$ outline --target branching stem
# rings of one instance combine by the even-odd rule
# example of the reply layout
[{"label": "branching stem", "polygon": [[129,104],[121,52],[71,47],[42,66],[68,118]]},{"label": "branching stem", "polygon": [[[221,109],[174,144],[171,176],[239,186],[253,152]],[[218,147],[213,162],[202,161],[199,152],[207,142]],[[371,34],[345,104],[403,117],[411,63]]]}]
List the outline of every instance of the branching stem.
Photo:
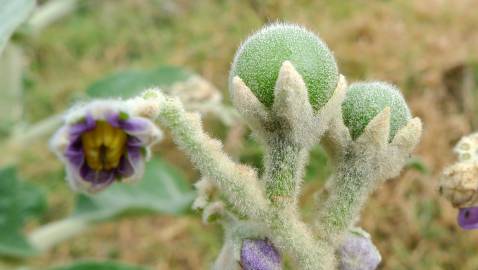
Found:
[{"label": "branching stem", "polygon": [[253,170],[245,166],[234,163],[227,155],[222,152],[221,146],[204,133],[201,126],[199,116],[185,112],[183,107],[179,100],[158,94],[159,110],[159,122],[171,130],[173,138],[180,148],[189,155],[192,161],[201,172],[203,176],[207,177],[213,181],[231,205],[241,214],[252,218],[262,216],[268,207],[268,204],[262,191],[263,189],[260,185]]}]

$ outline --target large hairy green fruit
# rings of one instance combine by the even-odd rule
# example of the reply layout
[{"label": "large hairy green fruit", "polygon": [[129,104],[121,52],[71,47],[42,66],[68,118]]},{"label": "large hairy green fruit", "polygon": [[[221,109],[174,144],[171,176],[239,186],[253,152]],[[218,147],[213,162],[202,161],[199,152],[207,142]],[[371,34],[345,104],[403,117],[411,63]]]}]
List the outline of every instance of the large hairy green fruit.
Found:
[{"label": "large hairy green fruit", "polygon": [[373,82],[367,83],[363,82],[352,84],[348,87],[345,100],[342,105],[342,112],[345,125],[349,128],[352,138],[355,139],[361,135],[369,122],[377,115],[387,107],[391,108],[390,127],[390,140],[392,140],[398,130],[407,124],[411,117],[409,109],[401,93],[397,88],[390,84],[382,82]]},{"label": "large hairy green fruit", "polygon": [[338,69],[334,57],[326,45],[318,36],[302,27],[289,24],[274,24],[265,27],[248,38],[238,50],[232,65],[230,75],[230,81],[235,76],[239,76],[261,102],[269,107],[273,104],[274,96],[274,89],[280,68],[284,61],[289,60],[303,78],[308,90],[310,103],[316,110],[322,107],[332,95],[338,81]]}]

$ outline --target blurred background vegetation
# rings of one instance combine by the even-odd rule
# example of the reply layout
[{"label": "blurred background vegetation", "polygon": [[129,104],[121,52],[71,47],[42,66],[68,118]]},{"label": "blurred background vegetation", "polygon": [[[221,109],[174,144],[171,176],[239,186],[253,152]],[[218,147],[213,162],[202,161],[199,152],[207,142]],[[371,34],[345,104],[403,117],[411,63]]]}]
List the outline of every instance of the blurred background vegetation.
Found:
[{"label": "blurred background vegetation", "polygon": [[[476,97],[478,74],[478,15],[478,2],[473,0],[448,1],[444,0],[405,1],[399,0],[315,1],[204,0],[200,1],[177,0],[80,0],[74,11],[35,35],[16,34],[13,39],[24,52],[22,79],[23,93],[20,98],[23,104],[19,118],[25,126],[60,113],[85,94],[95,82],[113,73],[132,68],[150,70],[163,65],[179,66],[208,80],[228,99],[228,69],[238,45],[251,32],[268,22],[285,21],[301,24],[320,34],[335,54],[341,72],[351,82],[358,80],[385,80],[397,84],[405,94],[414,115],[423,119],[425,131],[414,160],[399,178],[390,180],[375,192],[363,213],[360,225],[370,232],[383,257],[382,269],[478,269],[477,243],[478,231],[460,231],[455,222],[457,211],[437,194],[438,177],[443,167],[455,161],[451,149],[460,137],[477,128],[478,118]],[[115,259],[156,269],[207,269],[221,248],[221,228],[217,225],[203,225],[197,212],[179,216],[167,215],[141,216],[104,223],[55,247],[47,253],[29,259],[23,263],[35,270],[79,259]],[[26,149],[15,151],[19,175],[27,181],[41,187],[48,196],[46,211],[38,220],[28,222],[25,232],[66,216],[73,209],[73,195],[64,181],[63,167],[47,149],[47,135],[37,139],[28,140]],[[208,132],[226,141],[226,148],[232,155],[245,162],[261,166],[261,150],[240,122],[229,127],[214,117],[208,117],[206,123]],[[312,154],[301,201],[306,219],[313,214],[313,193],[322,186],[330,170],[324,154],[318,146]],[[157,149],[160,156],[184,171],[185,177],[192,183],[199,175],[168,138]],[[1,128],[3,142],[8,141],[11,125]],[[6,258],[2,263],[6,269],[19,262]],[[9,152],[4,151],[1,159],[8,159]]]}]

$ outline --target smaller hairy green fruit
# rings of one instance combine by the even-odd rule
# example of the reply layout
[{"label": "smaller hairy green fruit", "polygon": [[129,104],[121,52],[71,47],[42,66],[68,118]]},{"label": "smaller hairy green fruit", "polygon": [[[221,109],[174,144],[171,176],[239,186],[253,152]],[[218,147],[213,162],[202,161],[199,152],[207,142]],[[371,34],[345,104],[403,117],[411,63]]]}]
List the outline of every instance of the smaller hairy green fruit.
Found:
[{"label": "smaller hairy green fruit", "polygon": [[334,92],[339,77],[337,65],[331,52],[326,45],[318,36],[302,27],[296,25],[279,23],[266,26],[248,38],[237,51],[230,72],[230,85],[234,76],[239,76],[251,90],[261,103],[269,107],[274,103],[274,90],[279,71],[284,61],[290,61],[302,77],[308,90],[309,100],[314,109],[318,110],[327,102]]},{"label": "smaller hairy green fruit", "polygon": [[407,124],[411,117],[410,111],[401,93],[397,88],[390,84],[382,82],[361,82],[352,84],[347,89],[346,97],[342,105],[342,110],[344,122],[348,128],[353,139],[358,138],[363,132],[365,128],[372,119],[387,107],[391,109],[390,122],[390,140],[392,140],[398,130]]}]

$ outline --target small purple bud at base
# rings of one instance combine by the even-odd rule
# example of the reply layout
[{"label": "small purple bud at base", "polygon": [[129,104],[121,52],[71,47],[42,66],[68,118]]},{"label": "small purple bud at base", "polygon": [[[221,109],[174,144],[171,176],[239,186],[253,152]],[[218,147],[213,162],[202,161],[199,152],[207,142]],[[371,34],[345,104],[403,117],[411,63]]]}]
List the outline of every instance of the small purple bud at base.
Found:
[{"label": "small purple bud at base", "polygon": [[478,207],[469,207],[467,208],[460,208],[458,216],[458,223],[461,228],[465,230],[469,230],[478,229]]},{"label": "small purple bud at base", "polygon": [[241,250],[241,265],[244,270],[281,270],[282,268],[281,258],[280,255],[271,242],[267,239],[264,240],[260,239],[244,239]]},{"label": "small purple bud at base", "polygon": [[364,236],[357,233],[350,232],[346,237],[343,242],[340,248],[338,249],[337,254],[339,261],[339,270],[375,270],[378,266],[381,261],[381,256],[369,237]]}]

